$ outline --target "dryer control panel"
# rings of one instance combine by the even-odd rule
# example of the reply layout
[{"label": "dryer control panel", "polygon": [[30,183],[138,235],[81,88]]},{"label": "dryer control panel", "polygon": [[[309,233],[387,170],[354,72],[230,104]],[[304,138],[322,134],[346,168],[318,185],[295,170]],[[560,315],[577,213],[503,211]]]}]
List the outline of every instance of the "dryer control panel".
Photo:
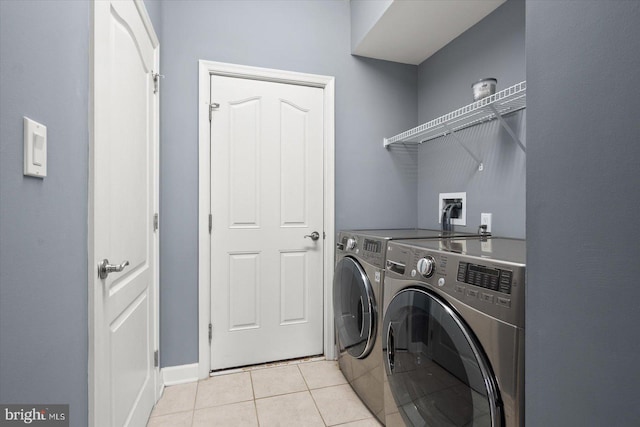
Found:
[{"label": "dryer control panel", "polygon": [[363,260],[379,268],[384,268],[384,261],[386,245],[384,239],[376,239],[369,237],[355,235],[341,234],[337,245],[337,249],[357,256]]}]

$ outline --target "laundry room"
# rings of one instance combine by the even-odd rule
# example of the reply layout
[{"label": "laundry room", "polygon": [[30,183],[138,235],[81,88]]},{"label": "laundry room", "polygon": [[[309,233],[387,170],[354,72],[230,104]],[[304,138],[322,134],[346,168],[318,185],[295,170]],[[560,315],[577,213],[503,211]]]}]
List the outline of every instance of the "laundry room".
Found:
[{"label": "laundry room", "polygon": [[[260,329],[258,316],[274,315],[280,326],[297,327],[313,317],[313,332],[284,333],[279,350],[314,339],[304,357],[293,351],[273,360],[312,357],[310,367],[297,370],[312,407],[318,414],[318,425],[375,422],[375,410],[345,420],[322,408],[333,404],[325,385],[314,387],[313,367],[325,362],[338,366],[332,283],[337,254],[348,256],[349,230],[442,230],[443,203],[463,201],[452,221],[455,232],[477,234],[488,220],[492,236],[509,241],[492,249],[504,258],[489,266],[459,255],[473,247],[424,241],[416,245],[394,244],[394,257],[376,259],[381,297],[387,267],[398,290],[412,279],[408,263],[424,259],[417,274],[437,260],[448,285],[459,271],[452,261],[464,264],[466,277],[509,277],[510,292],[523,298],[522,340],[524,404],[516,411],[521,420],[498,425],[566,426],[635,425],[640,416],[635,400],[639,341],[626,338],[639,319],[636,304],[640,230],[632,208],[639,207],[638,164],[640,130],[637,73],[640,68],[640,2],[628,0],[549,1],[527,0],[446,1],[362,0],[150,0],[112,1],[38,0],[0,0],[0,405],[69,405],[69,426],[100,425],[100,411],[110,411],[97,397],[109,394],[98,384],[107,367],[115,372],[110,386],[137,404],[141,400],[115,371],[147,367],[151,379],[149,404],[172,387],[193,385],[187,425],[196,425],[196,383],[215,371],[258,363],[244,357],[261,357],[275,335],[239,345],[214,346],[221,334],[216,313],[236,324],[227,329],[251,334]],[[147,152],[97,149],[104,123],[100,100],[111,92],[93,82],[116,76],[101,58],[97,13],[101,7],[120,37],[146,38],[127,47],[142,56],[145,75],[148,128],[138,128],[154,148]],[[318,152],[228,144],[228,170],[215,166],[217,124],[257,118],[254,100],[275,98],[292,128],[317,121],[323,148]],[[474,84],[483,79],[496,79],[495,93],[517,87],[523,104],[507,114],[458,129],[451,123],[433,138],[394,137],[474,103]],[[126,226],[103,231],[99,216],[117,205],[146,211],[148,244],[121,258],[119,242],[100,256],[100,245],[114,236],[138,237],[137,217],[123,216]],[[404,4],[449,4],[455,11],[450,21],[426,18],[429,40],[400,16]],[[141,276],[147,267],[151,285],[118,305],[122,314],[100,320],[102,299],[125,288],[119,277]],[[45,177],[26,174],[28,119],[46,128],[46,137]],[[105,336],[118,329],[140,308],[145,310],[147,342],[131,331],[123,334],[127,344],[95,337],[99,319]],[[270,288],[259,293],[260,275],[285,277],[277,285],[287,289],[310,270],[317,282],[277,298]],[[239,89],[223,99],[216,89],[224,79],[267,82],[259,96]],[[277,223],[287,236],[259,235],[264,249],[233,246],[267,223]],[[361,233],[357,240],[358,256],[387,251],[388,238]],[[486,410],[498,419],[505,404],[502,377],[497,373],[495,404]],[[235,293],[213,287],[215,281],[235,275],[246,285]],[[278,186],[271,177],[282,177],[287,198],[277,202],[259,186]],[[132,361],[109,355],[135,349],[145,341],[145,359]],[[402,343],[402,335],[380,335],[380,341],[360,353],[388,351],[389,336]],[[136,203],[136,182],[150,185],[149,203]],[[281,217],[251,216],[262,205],[288,214]],[[216,305],[221,300],[244,307],[236,318]],[[283,86],[314,89],[285,96],[275,90]],[[292,197],[307,201],[318,195],[318,203],[299,210]],[[106,164],[130,165],[132,175],[119,175],[119,168],[100,168]],[[255,414],[261,411],[259,395],[253,394],[240,403],[255,402]],[[319,182],[298,178],[314,167]],[[366,293],[355,304],[358,313],[366,311]],[[625,297],[613,300],[606,291],[613,286]],[[368,326],[355,314],[356,329],[363,334]],[[272,312],[258,310],[259,301],[269,301]],[[132,3],[134,12],[120,12],[123,3]],[[295,161],[313,157],[318,161],[301,166]],[[238,202],[225,188],[247,196]],[[489,362],[477,375],[498,369]],[[221,263],[217,249],[233,255]],[[251,133],[245,122],[232,131]],[[128,24],[140,10],[141,24]],[[123,114],[122,126],[137,126]],[[112,184],[107,192],[98,191],[106,180]],[[470,346],[468,354],[490,353]],[[270,249],[277,258],[259,258]],[[480,299],[499,297],[486,290]],[[321,260],[309,267],[313,253]],[[231,364],[216,358],[223,352]],[[349,387],[348,375],[338,385]]]}]

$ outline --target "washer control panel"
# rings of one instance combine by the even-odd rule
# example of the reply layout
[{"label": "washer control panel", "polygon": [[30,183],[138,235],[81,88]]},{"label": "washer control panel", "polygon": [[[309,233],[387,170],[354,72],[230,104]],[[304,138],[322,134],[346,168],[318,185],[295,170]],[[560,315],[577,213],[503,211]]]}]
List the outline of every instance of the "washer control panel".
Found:
[{"label": "washer control panel", "polygon": [[458,282],[460,282],[473,285],[507,294],[511,293],[512,276],[513,272],[509,270],[488,267],[481,265],[461,261],[458,265],[457,278]]},{"label": "washer control panel", "polygon": [[357,246],[357,240],[354,238],[347,238],[346,242],[346,246],[347,250],[355,250]]},{"label": "washer control panel", "polygon": [[385,287],[387,281],[406,280],[408,285],[416,283],[426,285],[451,299],[461,303],[513,325],[524,325],[524,296],[525,266],[511,262],[475,256],[437,249],[417,247],[405,242],[392,242],[387,243]]},{"label": "washer control panel", "polygon": [[418,260],[416,266],[418,273],[425,277],[429,277],[433,275],[435,268],[435,260],[432,256],[428,255],[428,256],[423,257]]}]

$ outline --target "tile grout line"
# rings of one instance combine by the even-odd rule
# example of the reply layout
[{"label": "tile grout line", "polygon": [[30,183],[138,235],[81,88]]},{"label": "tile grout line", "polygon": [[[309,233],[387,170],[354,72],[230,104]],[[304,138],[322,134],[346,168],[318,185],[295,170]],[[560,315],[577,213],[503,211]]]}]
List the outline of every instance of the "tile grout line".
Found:
[{"label": "tile grout line", "polygon": [[[194,408],[178,409],[171,410],[170,412],[158,414],[154,415],[154,411],[157,409],[158,405],[161,400],[166,399],[166,394],[165,394],[167,387],[166,387],[162,394],[161,398],[155,403],[149,416],[148,420],[149,422],[152,418],[156,418],[163,417],[187,412],[195,410]],[[193,382],[188,383],[174,385],[176,386],[193,384]],[[196,381],[196,397],[197,395],[197,388],[198,386]],[[195,405],[195,396],[194,398],[194,407]],[[173,386],[168,386],[171,387]]]},{"label": "tile grout line", "polygon": [[251,383],[253,400],[252,399],[256,420],[257,426],[260,427],[260,421],[259,414],[257,408],[257,404],[256,400],[254,382],[252,372],[253,371],[249,370],[250,380]]},{"label": "tile grout line", "polygon": [[[311,396],[315,409],[320,416],[324,427],[329,427],[328,422],[322,413],[312,392],[315,390],[320,390],[332,387],[343,386],[348,385],[348,383],[330,384],[324,384],[317,387],[311,388],[309,381],[305,375],[301,365],[306,364],[314,364],[322,362],[332,362],[322,358],[315,358],[317,359],[303,360],[268,366],[262,366],[258,368],[243,370],[238,370],[234,372],[225,372],[229,374],[249,373],[251,392],[252,397],[249,401],[253,402],[257,426],[260,427],[261,424],[257,407],[257,400],[253,375],[254,371],[269,370],[283,368],[286,366],[297,366],[297,373],[303,378],[304,390]],[[195,393],[192,404],[190,409],[172,412],[162,415],[170,415],[182,412],[184,413],[189,412],[191,417],[190,427],[195,427],[195,415],[198,397],[200,392],[201,383],[207,380],[197,380],[195,386]],[[291,392],[270,396],[266,396],[260,399],[266,399],[280,396],[293,395],[301,391],[291,391]],[[215,405],[211,407],[224,406],[225,405]],[[358,421],[368,419],[366,418],[352,421]],[[334,426],[338,426],[346,423],[342,423]]]},{"label": "tile grout line", "polygon": [[317,411],[320,416],[323,423],[325,427],[329,426],[328,425],[316,401],[304,375],[302,371],[299,367],[299,365],[298,364],[298,369],[307,387],[307,390],[312,399],[312,400]]},{"label": "tile grout line", "polygon": [[191,427],[193,427],[193,426],[195,422],[195,408],[197,400],[199,390],[200,386],[200,379],[198,379],[196,385],[196,393],[194,397],[194,399],[192,411],[191,423]]},{"label": "tile grout line", "polygon": [[300,368],[299,364],[295,366],[298,368],[298,372],[299,372],[303,380],[308,391],[310,392],[311,388],[310,388],[306,378],[304,375],[304,374]]}]

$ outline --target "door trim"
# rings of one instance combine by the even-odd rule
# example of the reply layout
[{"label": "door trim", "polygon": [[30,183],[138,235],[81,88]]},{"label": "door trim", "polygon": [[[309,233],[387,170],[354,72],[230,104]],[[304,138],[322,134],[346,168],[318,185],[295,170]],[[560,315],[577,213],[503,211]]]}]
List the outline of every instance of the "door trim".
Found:
[{"label": "door trim", "polygon": [[324,312],[324,341],[323,346],[326,359],[336,359],[332,300],[333,260],[335,241],[335,181],[334,177],[335,117],[334,111],[335,77],[301,73],[200,60],[199,65],[199,90],[198,105],[199,143],[199,216],[198,220],[199,270],[198,274],[199,290],[198,298],[199,316],[198,322],[199,328],[198,336],[199,346],[199,378],[207,378],[210,372],[210,346],[208,336],[208,326],[211,318],[210,289],[210,250],[209,217],[211,201],[210,180],[209,174],[210,166],[210,127],[209,122],[210,78],[212,74],[232,77],[317,87],[324,90],[324,228],[325,235],[323,260]]},{"label": "door trim", "polygon": [[[95,56],[96,45],[105,43],[104,35],[96,32],[96,23],[100,18],[94,0],[90,5],[90,48],[89,71],[90,81],[89,104],[89,140],[88,209],[87,213],[88,229],[87,237],[88,263],[88,387],[88,425],[94,427],[102,425],[99,414],[104,412],[98,406],[109,402],[100,397],[105,393],[98,387],[103,376],[101,367],[104,362],[102,351],[104,345],[98,332],[96,319],[102,309],[98,305],[96,291],[102,285],[98,279],[95,251],[95,223],[96,217],[94,180],[96,160],[94,146],[96,138],[95,125],[97,119],[96,108],[96,93],[103,90],[95,85],[96,70],[105,65],[98,62]],[[154,295],[153,300],[153,349],[159,349],[159,231],[155,231],[152,250],[155,263],[152,275]],[[154,212],[159,212],[159,93],[153,105],[153,114],[156,125],[152,139],[155,147],[154,162],[155,167],[153,197],[154,201]],[[159,42],[143,0],[133,0],[154,48],[154,71],[159,72]],[[155,400],[159,400],[163,387],[159,367],[155,367],[152,380],[154,384]]]}]

